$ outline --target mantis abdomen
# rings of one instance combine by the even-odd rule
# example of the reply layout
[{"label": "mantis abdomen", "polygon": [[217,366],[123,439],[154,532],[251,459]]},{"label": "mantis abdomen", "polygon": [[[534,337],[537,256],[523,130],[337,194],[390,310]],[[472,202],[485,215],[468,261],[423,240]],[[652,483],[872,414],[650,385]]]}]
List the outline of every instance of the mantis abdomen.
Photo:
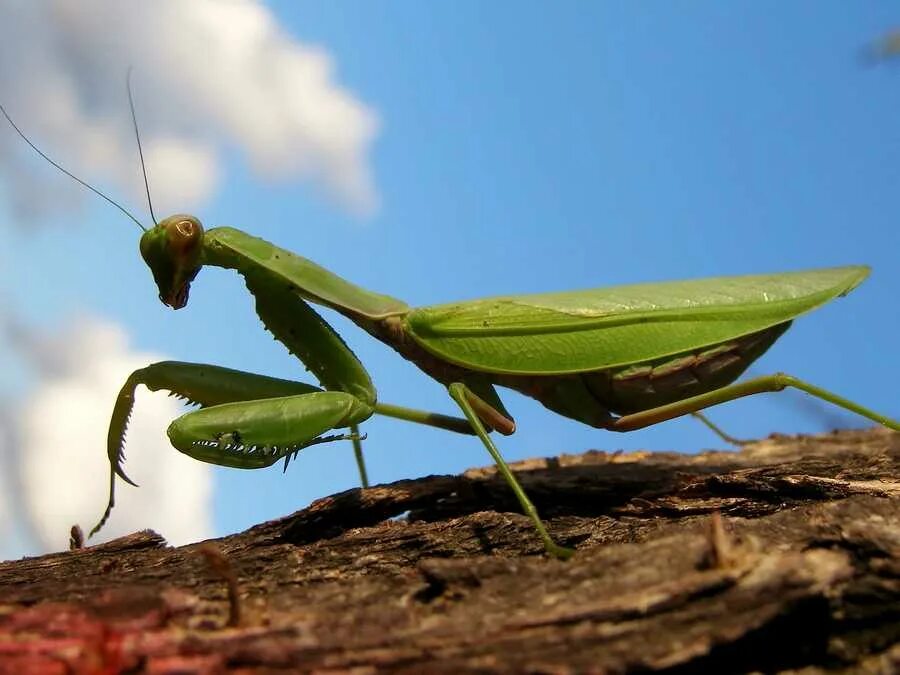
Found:
[{"label": "mantis abdomen", "polygon": [[584,374],[585,383],[598,400],[610,411],[619,414],[629,414],[668,404],[717,389],[732,383],[782,335],[792,324],[788,321],[754,333],[708,347],[645,363]]}]

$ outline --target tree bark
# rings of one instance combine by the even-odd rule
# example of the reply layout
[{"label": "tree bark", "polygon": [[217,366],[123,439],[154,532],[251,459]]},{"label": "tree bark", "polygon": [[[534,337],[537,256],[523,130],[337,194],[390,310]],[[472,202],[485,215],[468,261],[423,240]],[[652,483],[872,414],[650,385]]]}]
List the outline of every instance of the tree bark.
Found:
[{"label": "tree bark", "polygon": [[558,542],[579,550],[567,563],[547,558],[530,525],[493,469],[472,470],[461,476],[435,476],[346,492],[319,500],[300,512],[212,542],[173,548],[147,530],[102,545],[0,564],[0,673],[229,672],[540,672],[666,673],[821,672],[897,673],[900,665],[900,434],[878,429],[804,437],[774,436],[732,453],[588,453],[513,465]]}]

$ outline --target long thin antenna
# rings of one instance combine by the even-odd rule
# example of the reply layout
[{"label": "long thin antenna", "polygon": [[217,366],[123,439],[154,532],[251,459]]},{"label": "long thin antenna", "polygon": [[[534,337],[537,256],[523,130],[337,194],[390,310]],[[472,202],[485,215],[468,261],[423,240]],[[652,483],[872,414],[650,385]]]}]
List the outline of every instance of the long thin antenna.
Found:
[{"label": "long thin antenna", "polygon": [[39,155],[60,171],[105,200],[119,210],[138,225],[144,232],[147,229],[128,211],[122,206],[106,195],[86,182],[76,176],[52,159],[42,151],[22,132],[9,115],[3,106],[0,104],[0,111],[20,137]]},{"label": "long thin antenna", "polygon": [[131,79],[132,67],[128,67],[126,79],[126,84],[134,131],[138,147],[141,165],[149,209],[154,225],[159,225],[155,216],[152,204],[146,167],[144,159],[135,110],[131,85]]}]

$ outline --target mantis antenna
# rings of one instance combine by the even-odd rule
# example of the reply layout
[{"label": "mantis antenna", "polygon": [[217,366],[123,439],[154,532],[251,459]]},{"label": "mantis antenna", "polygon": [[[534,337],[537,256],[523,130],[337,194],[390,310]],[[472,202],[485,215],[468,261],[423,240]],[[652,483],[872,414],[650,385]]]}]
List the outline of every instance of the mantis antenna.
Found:
[{"label": "mantis antenna", "polygon": [[[135,216],[118,203],[99,190],[73,174],[51,158],[36,146],[20,129],[12,119],[4,107],[0,103],[0,111],[20,137],[40,156],[60,171],[80,184],[96,194],[118,209],[129,218],[137,224],[140,229],[146,232],[146,229]],[[130,87],[129,89],[129,99],[130,97]]]},{"label": "mantis antenna", "polygon": [[132,66],[127,69],[126,81],[126,85],[133,126],[138,148],[145,188],[150,214],[153,221],[154,225],[159,225],[153,209],[146,167],[145,164],[136,116],[131,85]]}]

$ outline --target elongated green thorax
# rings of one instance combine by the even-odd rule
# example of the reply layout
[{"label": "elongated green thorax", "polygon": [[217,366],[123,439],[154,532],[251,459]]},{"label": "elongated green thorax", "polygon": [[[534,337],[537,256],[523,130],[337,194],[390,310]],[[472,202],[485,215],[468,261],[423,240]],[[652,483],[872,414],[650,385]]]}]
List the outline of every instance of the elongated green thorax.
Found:
[{"label": "elongated green thorax", "polygon": [[388,316],[406,314],[410,308],[401,300],[365,289],[350,282],[309,260],[272,244],[265,240],[229,227],[217,227],[208,231],[204,237],[202,263],[234,269],[243,274],[249,272],[254,275],[259,275],[295,292],[308,301],[329,307],[351,318],[381,319]]},{"label": "elongated green thorax", "polygon": [[141,255],[150,268],[158,287],[160,300],[174,309],[179,309],[185,306],[188,300],[190,285],[202,266],[200,261],[204,234],[202,225],[197,219],[189,215],[177,214],[165,219],[153,228],[144,233],[140,241]]}]

